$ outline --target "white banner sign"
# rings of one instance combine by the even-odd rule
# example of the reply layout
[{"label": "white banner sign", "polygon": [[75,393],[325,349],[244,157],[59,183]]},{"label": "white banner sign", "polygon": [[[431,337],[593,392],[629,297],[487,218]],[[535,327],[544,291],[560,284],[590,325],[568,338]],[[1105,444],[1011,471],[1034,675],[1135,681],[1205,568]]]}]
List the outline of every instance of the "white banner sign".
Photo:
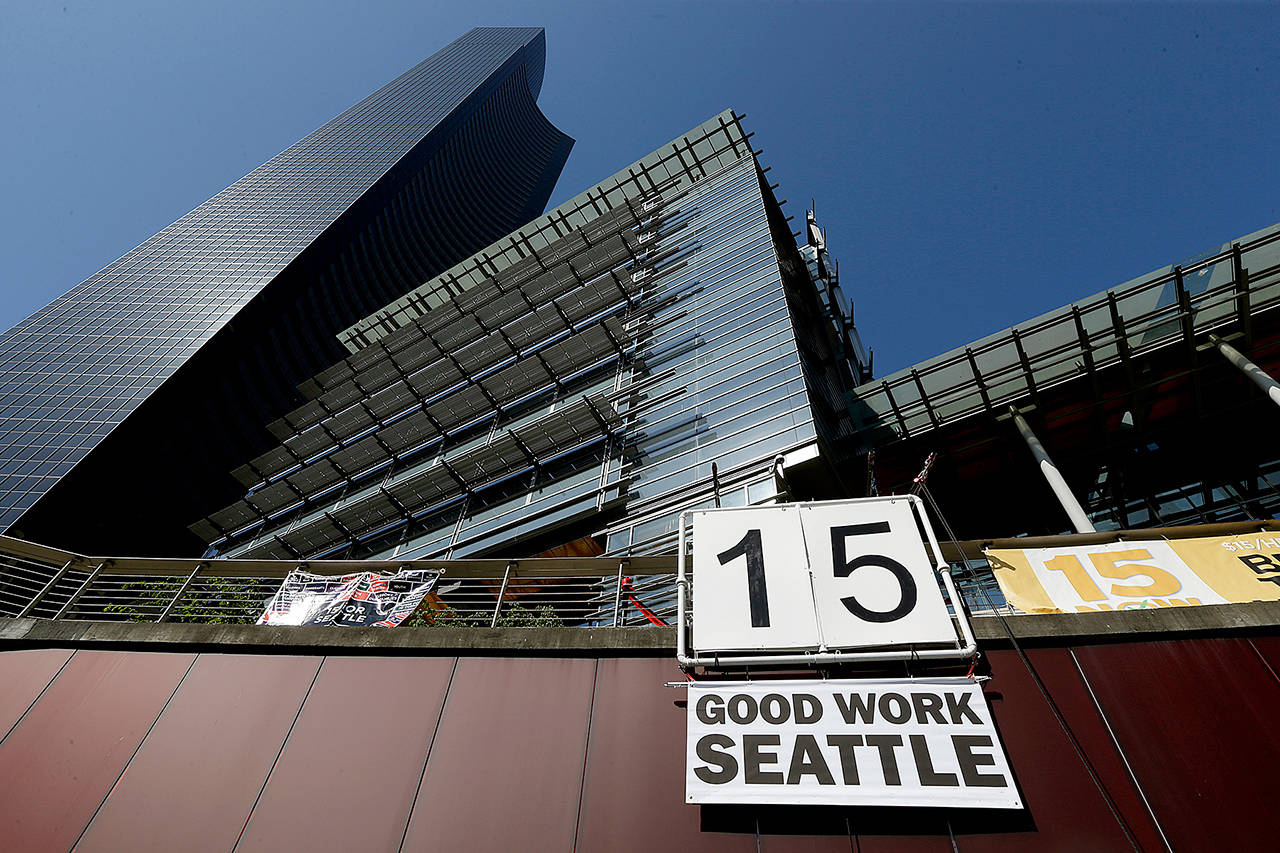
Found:
[{"label": "white banner sign", "polygon": [[911,644],[953,644],[957,637],[938,584],[938,575],[925,550],[910,497],[890,498],[697,511],[689,513],[693,539],[693,645],[696,651],[850,649]]},{"label": "white banner sign", "polygon": [[267,606],[257,623],[273,625],[397,626],[416,610],[433,587],[441,573],[424,570],[403,570],[391,575],[363,572],[339,576],[324,576],[296,570],[290,572]]},{"label": "white banner sign", "polygon": [[986,555],[1008,603],[1030,613],[1117,611],[1193,606],[1280,599],[1280,538],[1274,533],[1250,532],[1220,537],[1200,537],[1170,540],[1128,540],[1122,542],[1049,548],[988,549]]},{"label": "white banner sign", "polygon": [[967,678],[905,680],[706,682],[688,684],[686,801],[700,804],[812,804],[951,807],[1020,809],[1022,804],[981,688]]}]

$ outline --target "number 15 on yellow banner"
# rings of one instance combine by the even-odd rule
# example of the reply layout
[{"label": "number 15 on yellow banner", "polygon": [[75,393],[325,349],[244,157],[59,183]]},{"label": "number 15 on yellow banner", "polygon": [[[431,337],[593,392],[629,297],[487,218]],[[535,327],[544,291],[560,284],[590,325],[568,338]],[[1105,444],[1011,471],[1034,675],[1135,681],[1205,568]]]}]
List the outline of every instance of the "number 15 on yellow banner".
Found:
[{"label": "number 15 on yellow banner", "polygon": [[1167,541],[1152,540],[1059,548],[1028,549],[1017,551],[991,551],[988,556],[1007,597],[1016,607],[1033,612],[1081,612],[1105,610],[1126,610],[1222,603],[1227,601],[1181,559]]}]

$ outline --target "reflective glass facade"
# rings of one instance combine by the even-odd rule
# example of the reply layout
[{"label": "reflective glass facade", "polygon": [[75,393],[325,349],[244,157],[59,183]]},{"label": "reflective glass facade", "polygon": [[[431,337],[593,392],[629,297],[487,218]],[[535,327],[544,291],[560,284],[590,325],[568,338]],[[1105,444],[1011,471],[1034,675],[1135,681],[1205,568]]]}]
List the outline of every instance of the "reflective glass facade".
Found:
[{"label": "reflective glass facade", "polygon": [[272,443],[262,425],[298,404],[296,384],[343,355],[335,333],[542,212],[572,143],[536,109],[546,53],[543,32],[535,28],[474,29],[290,147],[0,337],[0,524],[25,537],[93,552],[182,554],[200,546],[183,531],[189,520],[224,504],[239,492],[226,471]]},{"label": "reflective glass facade", "polygon": [[283,443],[235,470],[249,494],[191,527],[219,554],[278,558],[463,556],[536,553],[571,543],[588,553],[671,550],[677,513],[694,505],[769,501],[776,496],[775,458],[789,456],[813,469],[831,466],[824,437],[848,428],[839,376],[853,373],[837,363],[837,331],[735,115],[725,112],[350,327],[341,335],[351,354],[301,386],[312,399],[270,426]]},{"label": "reflective glass facade", "polygon": [[685,266],[653,289],[654,310],[645,316],[642,341],[627,378],[640,389],[625,396],[626,405],[641,408],[631,419],[609,475],[621,479],[628,502],[627,518],[611,526],[610,550],[668,550],[679,510],[710,500],[713,461],[722,487],[740,501],[744,480],[763,481],[759,488],[772,495],[772,462],[776,455],[815,441],[816,430],[787,293],[754,160],[747,157],[719,175],[703,181],[678,206],[688,212],[688,230],[673,235]]}]

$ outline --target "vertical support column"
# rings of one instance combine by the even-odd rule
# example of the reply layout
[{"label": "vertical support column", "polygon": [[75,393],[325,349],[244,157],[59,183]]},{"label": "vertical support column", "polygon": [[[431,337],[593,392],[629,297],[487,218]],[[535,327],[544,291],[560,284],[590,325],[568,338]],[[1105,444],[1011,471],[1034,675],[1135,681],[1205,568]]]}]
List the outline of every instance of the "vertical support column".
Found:
[{"label": "vertical support column", "polygon": [[1010,405],[1009,412],[1018,430],[1038,464],[1042,474],[1070,519],[1076,533],[1088,533],[1097,532],[1045,449],[1026,421],[1015,407]]},{"label": "vertical support column", "polygon": [[1258,366],[1233,347],[1216,335],[1210,334],[1209,340],[1227,360],[1241,371],[1269,397],[1273,403],[1280,405],[1280,382],[1278,382]]}]

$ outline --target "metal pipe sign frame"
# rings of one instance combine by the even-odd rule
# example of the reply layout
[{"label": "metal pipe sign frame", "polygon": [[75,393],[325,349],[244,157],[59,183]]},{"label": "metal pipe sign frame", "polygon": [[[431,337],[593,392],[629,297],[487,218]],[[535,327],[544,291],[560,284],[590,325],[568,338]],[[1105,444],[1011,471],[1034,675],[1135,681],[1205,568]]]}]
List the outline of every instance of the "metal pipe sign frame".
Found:
[{"label": "metal pipe sign frame", "polygon": [[[914,495],[685,511],[679,521],[677,657],[681,665],[710,667],[969,658],[976,653],[976,640],[921,500]],[[692,522],[703,522],[692,541],[698,588],[692,604],[687,539]],[[937,581],[951,599],[953,614],[948,614]],[[690,649],[689,614],[692,613],[694,649]]]}]

